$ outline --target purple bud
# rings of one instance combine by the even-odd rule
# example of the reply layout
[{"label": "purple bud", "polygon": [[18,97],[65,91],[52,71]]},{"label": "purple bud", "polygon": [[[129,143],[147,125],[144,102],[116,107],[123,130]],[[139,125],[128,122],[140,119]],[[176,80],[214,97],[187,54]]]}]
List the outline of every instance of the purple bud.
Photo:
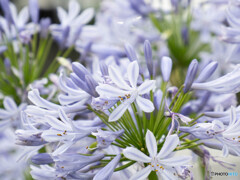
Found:
[{"label": "purple bud", "polygon": [[41,154],[37,154],[32,157],[31,160],[34,164],[41,165],[47,164],[54,163],[54,162],[51,156],[47,153],[39,153]]},{"label": "purple bud", "polygon": [[7,22],[15,24],[14,23],[13,18],[11,13],[10,8],[9,0],[1,0],[0,2],[2,9],[4,13],[5,19],[6,17]]},{"label": "purple bud", "polygon": [[161,67],[162,77],[165,82],[168,82],[171,74],[172,66],[172,62],[171,58],[164,56],[163,56],[161,60]]},{"label": "purple bud", "polygon": [[144,43],[144,52],[145,58],[147,65],[147,66],[150,76],[153,76],[153,67],[152,52],[151,45],[149,41],[147,39]]},{"label": "purple bud", "polygon": [[77,62],[73,62],[72,65],[73,72],[82,80],[84,81],[85,80],[85,76],[87,75],[91,75],[85,67],[81,64]]},{"label": "purple bud", "polygon": [[195,79],[198,68],[198,61],[195,59],[194,59],[189,66],[186,77],[184,84],[184,93],[187,93],[190,89],[194,80]]},{"label": "purple bud", "polygon": [[125,45],[126,56],[127,54],[128,58],[131,62],[137,60],[138,59],[135,51],[131,44],[127,43]]},{"label": "purple bud", "polygon": [[42,133],[36,133],[32,134],[32,132],[28,132],[28,130],[17,130],[16,133],[16,144],[26,146],[37,146],[42,145],[46,143],[48,143],[42,139],[41,134]]},{"label": "purple bud", "polygon": [[75,73],[71,73],[70,76],[71,80],[80,88],[86,92],[88,92],[88,89],[85,82],[78,77]]},{"label": "purple bud", "polygon": [[39,17],[39,13],[38,0],[29,0],[29,11],[32,21],[36,24],[38,23]]},{"label": "purple bud", "polygon": [[100,62],[99,66],[100,64],[100,69],[103,76],[108,76],[109,75],[108,72],[108,68],[106,64],[104,63],[106,62]]},{"label": "purple bud", "polygon": [[215,71],[218,65],[219,64],[215,61],[212,62],[205,66],[199,75],[195,82],[203,82],[207,80],[207,79],[211,77],[211,76]]},{"label": "purple bud", "polygon": [[40,21],[40,34],[42,38],[46,38],[48,34],[49,30],[49,27],[51,23],[51,19],[49,18],[42,18]]},{"label": "purple bud", "polygon": [[88,93],[94,97],[98,97],[99,95],[96,90],[96,88],[98,85],[98,83],[93,79],[91,75],[86,75],[85,78],[86,84],[88,88]]},{"label": "purple bud", "polygon": [[184,45],[188,45],[189,41],[189,32],[187,27],[185,25],[181,30],[181,34],[184,44]]}]

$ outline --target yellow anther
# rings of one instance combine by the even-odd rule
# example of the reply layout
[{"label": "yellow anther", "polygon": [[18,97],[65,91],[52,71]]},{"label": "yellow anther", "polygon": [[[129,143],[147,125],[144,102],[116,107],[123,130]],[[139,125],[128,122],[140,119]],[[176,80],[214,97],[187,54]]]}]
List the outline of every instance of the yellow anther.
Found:
[{"label": "yellow anther", "polygon": [[63,136],[61,134],[57,134],[57,136]]},{"label": "yellow anther", "polygon": [[154,167],[154,165],[151,166]]},{"label": "yellow anther", "polygon": [[88,149],[88,146],[86,146],[86,149]]},{"label": "yellow anther", "polygon": [[155,172],[158,172],[158,170],[155,170]]},{"label": "yellow anther", "polygon": [[148,164],[151,165],[151,163]]},{"label": "yellow anther", "polygon": [[66,129],[63,133],[65,136],[67,131],[66,132]]},{"label": "yellow anther", "polygon": [[156,165],[159,166],[159,164]]},{"label": "yellow anther", "polygon": [[232,139],[235,140],[235,138]]},{"label": "yellow anther", "polygon": [[141,151],[144,151],[144,148],[141,148]]}]

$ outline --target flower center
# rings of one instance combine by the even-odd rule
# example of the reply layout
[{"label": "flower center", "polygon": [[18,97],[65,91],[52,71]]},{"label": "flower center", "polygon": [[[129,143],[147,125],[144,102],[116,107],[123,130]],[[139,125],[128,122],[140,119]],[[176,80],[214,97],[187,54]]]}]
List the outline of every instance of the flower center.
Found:
[{"label": "flower center", "polygon": [[163,171],[164,169],[164,168],[158,161],[156,157],[154,157],[153,159],[152,157],[151,163],[148,164],[151,166],[151,170],[157,172]]}]

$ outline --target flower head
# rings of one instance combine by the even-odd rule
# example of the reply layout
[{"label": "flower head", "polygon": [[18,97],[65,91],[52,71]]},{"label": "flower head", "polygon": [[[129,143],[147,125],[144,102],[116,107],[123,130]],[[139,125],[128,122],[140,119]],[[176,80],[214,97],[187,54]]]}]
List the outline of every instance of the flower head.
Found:
[{"label": "flower head", "polygon": [[124,156],[128,158],[129,159],[139,162],[148,163],[149,165],[148,166],[141,170],[131,177],[131,180],[137,180],[144,179],[153,171],[157,172],[164,179],[177,179],[177,173],[175,168],[178,167],[184,166],[188,163],[190,162],[191,158],[190,156],[180,156],[176,157],[176,156],[173,157],[174,154],[173,151],[179,143],[179,139],[177,135],[171,135],[167,137],[164,144],[159,153],[157,153],[157,143],[155,138],[152,132],[148,130],[145,137],[147,149],[148,149],[149,156],[146,155],[139,150],[135,148],[131,147],[127,147],[123,152]]}]

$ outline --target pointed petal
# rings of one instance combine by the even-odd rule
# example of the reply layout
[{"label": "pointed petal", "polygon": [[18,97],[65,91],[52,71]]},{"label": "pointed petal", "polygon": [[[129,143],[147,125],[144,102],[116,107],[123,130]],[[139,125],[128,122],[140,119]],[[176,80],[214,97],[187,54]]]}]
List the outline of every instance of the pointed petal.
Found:
[{"label": "pointed petal", "polygon": [[17,109],[17,106],[13,99],[9,97],[5,97],[3,103],[4,106],[7,111],[11,111],[11,112]]},{"label": "pointed petal", "polygon": [[157,156],[157,157],[161,159],[169,155],[176,147],[179,143],[179,139],[177,135],[175,134],[173,135],[171,135],[167,137],[162,148]]},{"label": "pointed petal", "polygon": [[18,23],[17,21],[18,25],[23,26],[28,22],[29,16],[29,10],[27,6],[23,8],[20,12],[18,18]]},{"label": "pointed petal", "polygon": [[237,120],[236,113],[236,108],[232,106],[231,105],[230,114],[230,119],[229,126],[233,125],[233,123],[234,125]]},{"label": "pointed petal", "polygon": [[11,112],[1,109],[0,110],[0,119],[5,119],[9,118],[12,114]]},{"label": "pointed petal", "polygon": [[227,145],[225,144],[224,143],[222,150],[224,158],[225,157],[227,157],[229,153],[229,150]]},{"label": "pointed petal", "polygon": [[151,101],[140,96],[137,96],[136,101],[138,105],[142,110],[142,111],[147,112],[152,112],[154,110],[154,106],[152,102]]},{"label": "pointed petal", "polygon": [[137,62],[138,61],[133,61],[135,62],[131,62],[128,67],[127,69],[128,77],[130,83],[132,87],[136,87],[139,74],[139,66]]},{"label": "pointed petal", "polygon": [[68,142],[62,145],[55,150],[52,154],[54,156],[58,155],[63,153],[74,144],[74,142],[68,141]]},{"label": "pointed petal", "polygon": [[147,156],[143,153],[137,149],[132,147],[127,147],[127,148],[123,150],[123,153],[126,158],[136,161],[141,162],[147,163],[151,161],[151,158]]},{"label": "pointed petal", "polygon": [[130,93],[130,91],[127,91],[119,89],[115,87],[111,86],[107,84],[102,84],[96,87],[96,91],[100,94],[100,96],[104,97],[108,97],[110,98],[112,97],[125,96],[125,95]]},{"label": "pointed petal", "polygon": [[156,81],[154,80],[147,80],[143,82],[138,88],[139,94],[142,95],[147,93],[154,89],[155,89],[156,83]]},{"label": "pointed petal", "polygon": [[55,130],[53,129],[48,129],[50,130],[45,130],[42,134],[41,136],[45,141],[50,142],[66,141],[71,141],[75,138],[75,134],[67,132],[66,135],[61,134],[64,132],[62,131]]},{"label": "pointed petal", "polygon": [[151,167],[149,166],[145,167],[147,168],[143,168],[143,169],[139,171],[130,178],[130,180],[142,180],[146,179],[151,172]]},{"label": "pointed petal", "polygon": [[36,89],[34,89],[28,93],[28,97],[31,102],[37,106],[41,107],[42,108],[50,109],[51,110],[55,110],[59,108],[60,106],[51,102],[50,102],[46,100],[41,97],[38,90]]},{"label": "pointed petal", "polygon": [[157,154],[157,146],[156,139],[152,132],[149,130],[148,130],[146,134],[146,139],[145,137],[146,141],[146,145],[149,153],[152,158],[156,156]]},{"label": "pointed petal", "polygon": [[94,16],[94,10],[93,8],[89,8],[85,10],[80,14],[82,15],[78,16],[74,22],[76,25],[83,25],[88,23]]},{"label": "pointed petal", "polygon": [[65,10],[61,7],[57,7],[57,14],[60,22],[63,23],[63,21],[67,18],[67,14]]},{"label": "pointed petal", "polygon": [[184,166],[188,164],[191,160],[192,159],[191,156],[179,156],[177,157],[172,157],[167,159],[159,160],[159,163],[167,166]]},{"label": "pointed petal", "polygon": [[72,19],[76,17],[79,13],[80,11],[80,7],[79,3],[75,0],[71,0],[69,3],[68,10],[69,14],[69,18]]},{"label": "pointed petal", "polygon": [[109,122],[117,121],[117,120],[121,118],[121,117],[125,112],[128,108],[130,104],[127,104],[123,103],[121,104],[115,109],[114,110],[109,117]]},{"label": "pointed petal", "polygon": [[119,155],[118,155],[110,162],[102,169],[99,171],[98,172],[94,177],[93,180],[105,180],[110,179],[112,175],[114,170],[118,164],[121,157],[120,153]]},{"label": "pointed petal", "polygon": [[124,80],[122,75],[120,71],[114,67],[112,66],[110,66],[109,69],[109,75],[111,79],[118,87],[126,90],[130,90],[131,88]]}]

